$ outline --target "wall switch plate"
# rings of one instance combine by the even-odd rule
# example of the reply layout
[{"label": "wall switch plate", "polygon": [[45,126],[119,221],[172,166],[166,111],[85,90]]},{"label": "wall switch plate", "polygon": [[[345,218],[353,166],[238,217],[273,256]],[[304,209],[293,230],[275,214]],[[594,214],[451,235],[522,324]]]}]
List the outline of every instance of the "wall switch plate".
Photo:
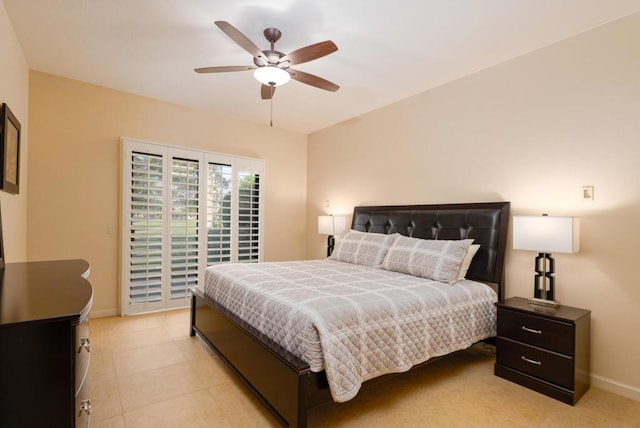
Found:
[{"label": "wall switch plate", "polygon": [[588,186],[583,186],[582,188],[583,196],[583,200],[589,200],[593,201],[594,199],[594,188],[593,184]]}]

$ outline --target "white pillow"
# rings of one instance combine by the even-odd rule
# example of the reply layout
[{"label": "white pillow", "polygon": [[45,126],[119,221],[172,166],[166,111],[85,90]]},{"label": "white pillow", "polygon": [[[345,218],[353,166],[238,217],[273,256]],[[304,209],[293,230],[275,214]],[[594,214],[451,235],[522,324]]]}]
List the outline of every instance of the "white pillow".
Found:
[{"label": "white pillow", "polygon": [[351,263],[371,267],[380,267],[389,248],[396,238],[396,235],[391,235],[372,233],[366,233],[355,231],[351,231],[337,239],[334,250],[329,259]]},{"label": "white pillow", "polygon": [[413,275],[447,283],[457,282],[461,265],[473,240],[469,239],[459,240],[428,240],[398,236],[388,250],[382,265],[384,269]]},{"label": "white pillow", "polygon": [[471,244],[461,264],[457,280],[464,280],[474,256],[480,248],[480,244]]}]

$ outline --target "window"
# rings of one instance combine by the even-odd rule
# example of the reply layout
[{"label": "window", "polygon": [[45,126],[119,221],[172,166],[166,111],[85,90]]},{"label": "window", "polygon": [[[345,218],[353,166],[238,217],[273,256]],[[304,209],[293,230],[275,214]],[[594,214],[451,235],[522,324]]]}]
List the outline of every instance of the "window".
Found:
[{"label": "window", "polygon": [[262,260],[262,227],[264,215],[262,196],[264,162],[260,160],[184,149],[123,139],[123,157],[122,276],[123,315],[188,305],[189,289],[196,287],[203,278],[206,267],[213,264],[236,262],[257,262]]}]

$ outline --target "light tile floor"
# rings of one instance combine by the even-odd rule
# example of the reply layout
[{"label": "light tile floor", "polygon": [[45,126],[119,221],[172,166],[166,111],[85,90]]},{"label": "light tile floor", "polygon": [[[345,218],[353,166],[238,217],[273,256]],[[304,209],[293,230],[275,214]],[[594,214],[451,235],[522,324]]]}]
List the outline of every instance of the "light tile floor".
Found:
[{"label": "light tile floor", "polygon": [[[168,312],[139,316],[92,319],[90,323],[92,348],[91,373],[92,428],[195,427],[278,427],[277,423],[271,416],[200,339],[189,337],[189,310],[176,310]],[[593,387],[572,407],[492,375],[494,356],[480,347],[475,347],[388,380],[376,388],[362,390],[357,397],[346,403],[325,405],[311,411],[308,426],[337,427],[580,427],[640,427],[640,403]]]}]

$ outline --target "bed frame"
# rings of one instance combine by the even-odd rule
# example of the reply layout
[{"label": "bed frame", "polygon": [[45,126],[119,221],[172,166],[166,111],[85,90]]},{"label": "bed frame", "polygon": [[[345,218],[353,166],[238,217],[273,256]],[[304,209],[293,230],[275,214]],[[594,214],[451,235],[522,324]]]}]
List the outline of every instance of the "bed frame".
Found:
[{"label": "bed frame", "polygon": [[[312,373],[309,365],[206,296],[198,289],[193,289],[191,315],[191,336],[199,335],[217,353],[283,426],[306,427],[308,410],[318,405],[332,401],[325,373]],[[466,278],[489,283],[496,288],[499,300],[504,299],[504,264],[509,216],[509,202],[397,206],[367,206],[355,207],[351,227],[357,231],[389,234],[396,233],[426,239],[460,239],[473,238],[481,247],[473,260]],[[362,385],[377,383],[378,379],[372,379]]]}]

